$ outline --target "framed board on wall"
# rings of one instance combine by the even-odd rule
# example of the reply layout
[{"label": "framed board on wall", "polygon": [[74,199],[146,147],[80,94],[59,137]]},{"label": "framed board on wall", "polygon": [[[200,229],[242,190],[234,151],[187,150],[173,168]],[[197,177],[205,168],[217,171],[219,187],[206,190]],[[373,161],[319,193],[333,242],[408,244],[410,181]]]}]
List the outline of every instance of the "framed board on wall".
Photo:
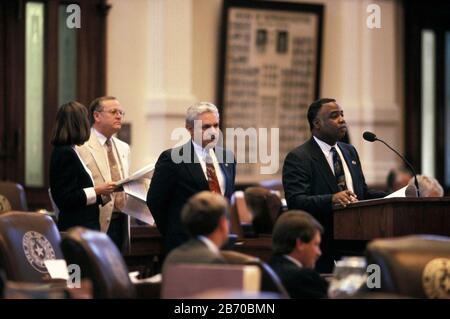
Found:
[{"label": "framed board on wall", "polygon": [[[310,132],[306,114],[309,104],[319,96],[323,11],[322,5],[264,1],[224,0],[222,24],[221,54],[219,69],[218,99],[222,117],[222,129],[227,143],[230,139],[227,135],[230,128],[250,136],[256,130],[258,137],[255,144],[249,137],[246,143],[239,143],[235,138],[232,147],[238,160],[237,183],[254,183],[270,179],[281,179],[282,164],[286,155],[289,151],[310,137]],[[268,163],[268,158],[277,163]]]}]

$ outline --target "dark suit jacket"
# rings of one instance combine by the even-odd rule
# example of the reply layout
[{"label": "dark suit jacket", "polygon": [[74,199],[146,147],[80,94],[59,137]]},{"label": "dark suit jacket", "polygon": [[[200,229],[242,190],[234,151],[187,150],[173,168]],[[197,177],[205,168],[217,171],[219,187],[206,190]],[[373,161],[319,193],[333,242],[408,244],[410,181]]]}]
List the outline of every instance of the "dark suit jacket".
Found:
[{"label": "dark suit jacket", "polygon": [[[184,230],[182,225],[180,216],[182,208],[189,198],[200,191],[209,190],[209,185],[198,160],[191,141],[182,146],[164,151],[160,156],[156,164],[150,187],[147,196],[147,204],[155,220],[157,226],[164,239],[167,252],[188,240],[188,236]],[[225,197],[230,199],[234,191],[234,186],[236,165],[233,154],[229,151],[220,147],[216,147],[215,152],[224,176],[226,186]],[[182,161],[175,162],[172,159],[172,153],[174,159],[182,158]]]},{"label": "dark suit jacket", "polygon": [[297,299],[304,298],[327,298],[328,283],[313,269],[301,268],[286,258],[280,255],[274,255],[269,264],[276,273],[277,273],[288,292],[291,298]]},{"label": "dark suit jacket", "polygon": [[195,238],[196,239],[191,239],[180,246],[171,251],[167,257],[164,262],[164,269],[169,265],[180,263],[191,263],[195,264],[199,263],[206,264],[222,264],[226,263],[225,259],[221,255],[217,255],[212,251],[200,240]]},{"label": "dark suit jacket", "polygon": [[93,187],[92,181],[89,175],[84,168],[79,158],[71,146],[58,146],[53,149],[50,162],[50,185],[52,197],[59,210],[58,223],[58,228],[62,231],[74,226],[81,226],[96,230],[100,230],[99,217],[99,209],[98,204],[101,200],[99,196],[97,198],[97,203],[90,205],[86,205],[87,199],[83,188]]},{"label": "dark suit jacket", "polygon": [[[317,218],[319,222],[323,225],[325,232],[323,238],[323,255],[319,260],[318,266],[326,262],[328,265],[327,269],[321,268],[321,271],[331,271],[333,250],[332,246],[333,234],[332,195],[338,192],[338,187],[333,173],[322,151],[319,146],[311,136],[311,139],[290,152],[285,159],[283,169],[283,183],[287,204],[289,209],[299,209],[307,211]],[[357,196],[359,200],[385,197],[385,193],[368,189],[361,166],[358,154],[355,148],[349,144],[337,142],[352,177],[354,192]]]},{"label": "dark suit jacket", "polygon": [[[283,168],[283,184],[286,196],[287,204],[290,209],[302,209],[312,213],[319,212],[327,214],[332,211],[332,195],[338,192],[338,187],[333,173],[322,151],[313,138],[290,152],[286,157]],[[379,192],[368,189],[362,170],[358,154],[355,148],[349,144],[338,142],[338,145],[343,155],[352,177],[354,190],[359,200],[377,198],[385,196],[384,192]]]}]

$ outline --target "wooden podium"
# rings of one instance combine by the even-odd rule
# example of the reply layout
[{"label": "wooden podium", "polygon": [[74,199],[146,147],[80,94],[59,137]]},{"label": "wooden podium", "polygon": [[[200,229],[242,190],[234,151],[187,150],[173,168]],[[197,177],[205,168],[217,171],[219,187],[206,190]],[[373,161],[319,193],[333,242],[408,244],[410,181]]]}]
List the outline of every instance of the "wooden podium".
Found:
[{"label": "wooden podium", "polygon": [[363,255],[367,242],[377,238],[393,237],[417,234],[428,234],[450,236],[450,197],[444,198],[395,198],[361,201],[350,205],[345,208],[338,208],[333,211],[334,223],[333,227],[334,231],[334,243],[335,251],[339,256],[350,255]]},{"label": "wooden podium", "polygon": [[415,234],[430,234],[450,236],[450,197],[443,198],[398,198],[380,199],[363,201],[351,204],[345,208],[339,208],[334,210],[334,240],[360,240],[367,241],[377,238],[401,236]]}]

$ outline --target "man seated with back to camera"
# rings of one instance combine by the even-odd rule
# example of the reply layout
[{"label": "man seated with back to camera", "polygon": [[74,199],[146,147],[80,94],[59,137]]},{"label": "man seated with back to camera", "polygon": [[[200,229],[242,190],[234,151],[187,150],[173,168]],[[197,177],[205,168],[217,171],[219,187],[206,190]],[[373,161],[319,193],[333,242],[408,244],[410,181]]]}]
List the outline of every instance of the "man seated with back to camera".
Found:
[{"label": "man seated with back to camera", "polygon": [[165,269],[169,264],[184,263],[217,263],[222,264],[227,263],[220,252],[220,248],[228,242],[229,226],[227,218],[228,210],[228,204],[226,199],[221,195],[207,191],[203,191],[193,196],[192,196],[184,206],[181,215],[181,220],[184,227],[191,237],[190,240],[171,251],[165,260],[163,267],[163,274]]}]

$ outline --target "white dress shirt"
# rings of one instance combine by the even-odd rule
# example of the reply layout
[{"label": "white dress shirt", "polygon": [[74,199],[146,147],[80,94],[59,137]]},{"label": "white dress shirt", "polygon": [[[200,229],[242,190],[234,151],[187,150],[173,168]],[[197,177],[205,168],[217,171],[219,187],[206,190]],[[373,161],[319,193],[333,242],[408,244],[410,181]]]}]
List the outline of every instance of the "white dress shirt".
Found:
[{"label": "white dress shirt", "polygon": [[283,257],[289,260],[300,268],[303,268],[303,266],[301,262],[294,258],[288,255],[283,255]]},{"label": "white dress shirt", "polygon": [[211,251],[217,255],[220,255],[220,251],[218,247],[208,238],[200,235],[201,236],[197,236],[197,240],[198,239],[204,243],[208,248]]},{"label": "white dress shirt", "polygon": [[[91,128],[91,134],[93,133],[96,135],[99,142],[103,148],[105,153],[105,158],[108,159],[108,151],[106,143],[108,139],[107,137],[106,137],[95,129],[96,128]],[[113,154],[114,156],[119,169],[120,177],[122,180],[123,176],[123,170],[121,164],[114,141],[114,140],[111,136],[111,142]],[[109,162],[107,162],[108,166],[109,169]]]},{"label": "white dress shirt", "polygon": [[335,145],[331,146],[325,142],[324,142],[314,136],[313,137],[321,149],[334,175],[333,153],[331,152],[331,148],[335,146],[337,153],[341,160],[343,166],[345,177],[347,188],[349,190],[353,192],[354,192],[352,177],[342,153],[340,149],[337,144],[337,142]]},{"label": "white dress shirt", "polygon": [[200,163],[205,176],[206,180],[208,180],[206,166],[206,157],[208,154],[212,158],[215,171],[218,180],[222,195],[224,195],[226,186],[225,185],[225,179],[213,149],[205,149],[200,146],[193,141],[192,141],[194,149],[195,152]]}]

